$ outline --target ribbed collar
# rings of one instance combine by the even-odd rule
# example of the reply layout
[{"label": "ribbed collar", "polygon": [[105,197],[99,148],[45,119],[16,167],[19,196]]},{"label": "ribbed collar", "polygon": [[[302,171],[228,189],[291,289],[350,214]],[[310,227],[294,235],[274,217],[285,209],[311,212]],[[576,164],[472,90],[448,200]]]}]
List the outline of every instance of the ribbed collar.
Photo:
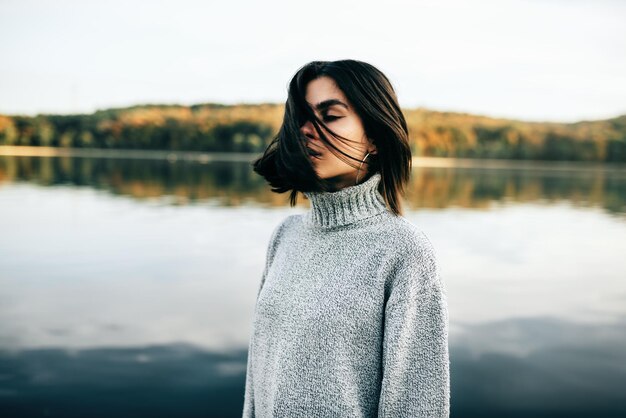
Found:
[{"label": "ribbed collar", "polygon": [[307,225],[315,227],[328,228],[341,226],[353,223],[362,219],[368,218],[387,210],[384,199],[378,190],[378,186],[382,178],[380,173],[376,172],[365,181],[357,185],[349,186],[334,192],[306,192],[302,193],[311,201],[311,208],[305,215],[304,219]]}]

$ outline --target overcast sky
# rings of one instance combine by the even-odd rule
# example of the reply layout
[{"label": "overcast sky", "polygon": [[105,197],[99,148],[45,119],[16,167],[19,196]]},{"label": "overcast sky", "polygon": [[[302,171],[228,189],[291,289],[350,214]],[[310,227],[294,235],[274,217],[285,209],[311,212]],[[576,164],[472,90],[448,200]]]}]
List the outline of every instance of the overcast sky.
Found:
[{"label": "overcast sky", "polygon": [[377,66],[392,80],[402,107],[417,107],[538,121],[572,121],[607,118],[626,113],[626,0],[442,0],[430,1],[408,0],[344,0],[286,1],[264,0],[88,1],[0,0],[0,114],[90,113],[98,109],[148,103],[189,104],[208,102],[234,103],[285,102],[289,79],[301,65],[313,60],[359,59]]}]

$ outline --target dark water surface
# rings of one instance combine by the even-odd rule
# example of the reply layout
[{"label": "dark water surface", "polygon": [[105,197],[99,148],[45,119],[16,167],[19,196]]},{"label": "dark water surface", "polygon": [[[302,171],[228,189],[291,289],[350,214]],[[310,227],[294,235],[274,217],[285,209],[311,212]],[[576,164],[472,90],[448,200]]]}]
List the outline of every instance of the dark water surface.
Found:
[{"label": "dark water surface", "polygon": [[[243,162],[0,156],[0,417],[241,417],[248,340],[255,295],[271,230],[286,216],[308,210],[305,199],[294,209],[286,205],[287,196],[271,193],[268,186]],[[436,247],[449,297],[452,417],[626,417],[626,171],[561,166],[558,170],[512,167],[485,167],[416,167],[405,204],[407,218],[422,228]]]}]

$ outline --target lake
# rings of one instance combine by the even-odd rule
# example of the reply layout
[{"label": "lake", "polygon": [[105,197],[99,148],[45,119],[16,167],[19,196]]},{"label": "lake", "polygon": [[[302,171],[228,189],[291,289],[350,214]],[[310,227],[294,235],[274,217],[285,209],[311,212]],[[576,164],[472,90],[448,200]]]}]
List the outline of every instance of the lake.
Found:
[{"label": "lake", "polygon": [[[7,417],[240,417],[242,408],[247,350],[255,299],[271,231],[287,215],[308,211],[308,201],[299,196],[299,206],[289,208],[286,195],[271,193],[267,184],[251,170],[249,159],[126,158],[85,156],[43,157],[0,155],[0,416]],[[406,217],[427,233],[438,254],[449,303],[451,372],[451,417],[626,417],[626,168],[568,163],[519,163],[417,159],[405,203]]]}]

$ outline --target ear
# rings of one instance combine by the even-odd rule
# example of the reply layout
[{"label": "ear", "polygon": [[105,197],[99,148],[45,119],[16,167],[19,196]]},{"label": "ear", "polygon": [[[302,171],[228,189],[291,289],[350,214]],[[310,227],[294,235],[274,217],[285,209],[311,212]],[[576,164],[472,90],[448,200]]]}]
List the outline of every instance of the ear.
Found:
[{"label": "ear", "polygon": [[375,144],[374,146],[374,141],[370,139],[369,138],[369,142],[370,146],[367,152],[369,152],[371,154],[377,154],[377,148]]}]

